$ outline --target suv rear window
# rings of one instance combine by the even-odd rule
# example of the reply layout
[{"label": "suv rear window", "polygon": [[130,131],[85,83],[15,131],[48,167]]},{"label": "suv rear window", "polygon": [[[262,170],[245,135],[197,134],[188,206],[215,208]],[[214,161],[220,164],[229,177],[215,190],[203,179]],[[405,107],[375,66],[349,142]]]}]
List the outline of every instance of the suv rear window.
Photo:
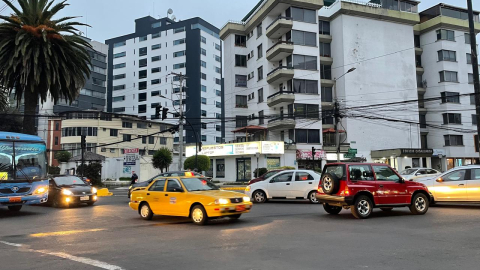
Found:
[{"label": "suv rear window", "polygon": [[327,165],[324,167],[323,174],[329,173],[328,174],[336,175],[339,179],[344,180],[345,178],[345,165],[341,164],[337,165]]}]

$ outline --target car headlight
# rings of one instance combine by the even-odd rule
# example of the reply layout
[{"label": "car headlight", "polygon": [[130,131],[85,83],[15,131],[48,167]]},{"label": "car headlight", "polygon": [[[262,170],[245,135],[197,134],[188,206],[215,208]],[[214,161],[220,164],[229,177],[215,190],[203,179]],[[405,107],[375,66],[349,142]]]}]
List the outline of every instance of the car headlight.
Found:
[{"label": "car headlight", "polygon": [[43,194],[47,192],[48,192],[48,187],[40,187],[36,189],[34,193],[35,194]]},{"label": "car headlight", "polygon": [[73,195],[73,192],[69,190],[65,189],[63,189],[62,192],[63,195],[68,195],[66,196]]},{"label": "car headlight", "polygon": [[250,202],[251,201],[250,197],[243,197],[243,201],[246,202]]},{"label": "car headlight", "polygon": [[97,193],[97,190],[94,186],[92,189],[92,193],[95,194]]},{"label": "car headlight", "polygon": [[250,191],[251,187],[249,186],[248,185],[245,189],[245,191]]},{"label": "car headlight", "polygon": [[221,198],[223,199],[219,199],[215,200],[215,204],[228,204],[229,202],[229,200],[225,199]]}]

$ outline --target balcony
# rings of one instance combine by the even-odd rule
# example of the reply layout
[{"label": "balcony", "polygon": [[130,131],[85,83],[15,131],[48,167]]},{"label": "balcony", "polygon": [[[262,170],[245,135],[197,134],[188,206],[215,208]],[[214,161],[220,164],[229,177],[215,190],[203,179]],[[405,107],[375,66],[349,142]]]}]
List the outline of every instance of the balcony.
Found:
[{"label": "balcony", "polygon": [[424,68],[420,66],[417,66],[416,68],[416,72],[418,75],[422,75],[424,72]]},{"label": "balcony", "polygon": [[292,18],[288,17],[279,17],[271,23],[266,29],[266,36],[269,38],[274,39],[278,39],[282,36],[288,32],[292,30],[293,24]]},{"label": "balcony", "polygon": [[326,43],[331,43],[332,41],[332,36],[330,34],[326,35],[328,34],[324,34],[320,33],[319,36],[319,42]]},{"label": "balcony", "polygon": [[418,94],[420,95],[424,95],[426,93],[426,89],[422,87],[418,87],[417,90]]},{"label": "balcony", "polygon": [[276,118],[274,118],[268,121],[268,126],[267,124],[268,129],[273,130],[277,130],[294,129],[296,125],[295,121],[293,118],[284,116],[280,116]]},{"label": "balcony", "polygon": [[281,66],[278,67],[267,74],[267,82],[270,84],[279,84],[286,81],[293,79],[294,75],[294,72],[293,67]]},{"label": "balcony", "polygon": [[320,56],[320,63],[324,65],[332,65],[333,61],[333,58],[329,56]]},{"label": "balcony", "polygon": [[267,60],[273,62],[277,62],[285,58],[293,53],[294,47],[293,42],[281,41],[279,41],[270,48],[267,50],[266,54]]},{"label": "balcony", "polygon": [[423,49],[419,47],[415,47],[415,54],[418,55],[422,55],[423,51]]},{"label": "balcony", "polygon": [[293,91],[288,92],[284,91],[280,91],[276,93],[267,97],[267,104],[270,108],[271,107],[284,103],[290,104],[294,103],[295,99],[295,95]]},{"label": "balcony", "polygon": [[334,107],[334,102],[332,101],[323,101],[322,99],[321,103],[322,109],[327,108],[329,109]]}]

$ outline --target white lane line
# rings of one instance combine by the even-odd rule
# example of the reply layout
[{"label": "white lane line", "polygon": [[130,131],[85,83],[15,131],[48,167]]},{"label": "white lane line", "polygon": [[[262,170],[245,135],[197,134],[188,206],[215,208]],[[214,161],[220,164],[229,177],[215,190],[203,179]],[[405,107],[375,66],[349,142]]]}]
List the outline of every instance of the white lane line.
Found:
[{"label": "white lane line", "polygon": [[[25,251],[39,253],[47,255],[54,256],[73,261],[93,266],[104,269],[111,270],[124,270],[122,267],[114,265],[104,262],[96,260],[83,257],[75,256],[71,255],[61,252],[52,252],[45,250],[35,250],[27,248],[28,249],[22,249],[22,251]],[[24,246],[23,245],[4,241],[0,241],[0,243],[7,245],[16,247],[20,248]]]}]

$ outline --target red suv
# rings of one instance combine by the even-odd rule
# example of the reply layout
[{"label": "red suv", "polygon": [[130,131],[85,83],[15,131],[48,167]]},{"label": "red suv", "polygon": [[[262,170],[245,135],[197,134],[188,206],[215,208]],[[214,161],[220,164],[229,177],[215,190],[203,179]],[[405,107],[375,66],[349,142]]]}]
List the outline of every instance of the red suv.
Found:
[{"label": "red suv", "polygon": [[347,209],[350,208],[353,215],[357,218],[368,218],[374,208],[379,208],[384,211],[390,211],[395,207],[403,207],[408,206],[413,214],[421,215],[427,213],[431,196],[427,188],[424,184],[410,181],[406,181],[389,166],[385,164],[371,163],[334,163],[325,165],[323,170],[316,197],[318,201],[322,203],[326,212],[330,214],[338,214],[343,208]]}]

